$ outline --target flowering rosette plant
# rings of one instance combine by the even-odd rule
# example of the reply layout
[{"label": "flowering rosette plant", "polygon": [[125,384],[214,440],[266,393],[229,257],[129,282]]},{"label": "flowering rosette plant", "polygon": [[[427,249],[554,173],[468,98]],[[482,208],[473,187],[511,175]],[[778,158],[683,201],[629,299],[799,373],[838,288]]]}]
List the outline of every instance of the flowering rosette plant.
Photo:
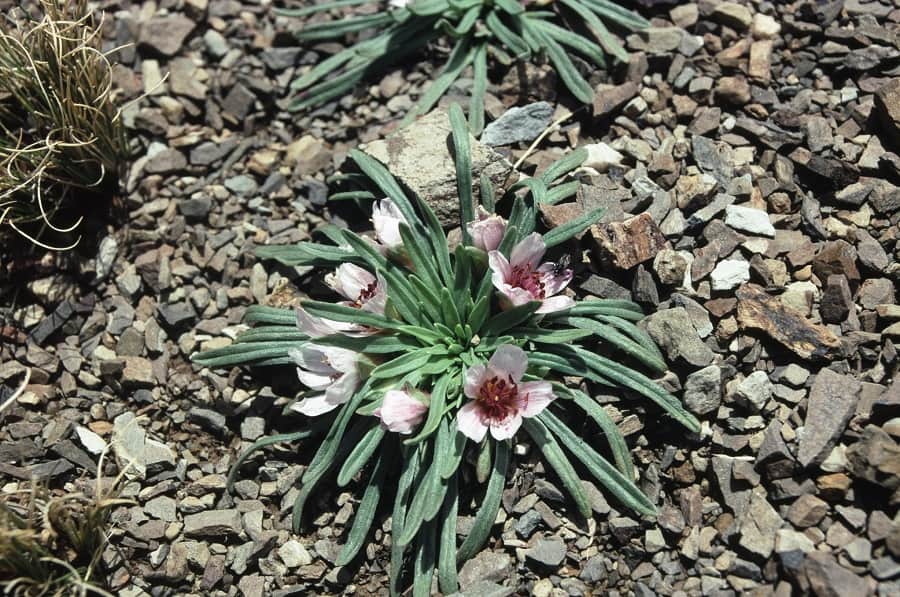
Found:
[{"label": "flowering rosette plant", "polygon": [[593,97],[592,88],[579,71],[568,51],[573,51],[600,67],[605,67],[607,53],[627,63],[628,55],[603,22],[610,22],[629,30],[643,29],[649,25],[643,17],[607,0],[389,0],[383,10],[352,17],[320,20],[319,15],[353,5],[372,5],[371,0],[335,0],[296,9],[278,10],[280,15],[309,18],[309,23],[294,34],[299,40],[311,42],[342,38],[348,35],[375,30],[374,35],[362,35],[363,39],[323,60],[292,82],[291,89],[299,93],[290,106],[292,110],[303,110],[337,98],[351,91],[368,75],[401,62],[409,55],[444,37],[449,38],[452,48],[445,64],[407,117],[407,122],[429,111],[470,65],[473,73],[470,113],[471,129],[477,134],[484,125],[484,97],[487,86],[489,58],[505,66],[535,57],[547,57],[571,93],[580,101],[590,103]]},{"label": "flowering rosette plant", "polygon": [[[367,188],[351,196],[374,198],[374,238],[327,226],[322,231],[334,244],[305,243],[259,248],[258,253],[286,264],[327,268],[326,281],[336,294],[333,302],[306,300],[295,310],[256,306],[247,310],[246,321],[255,325],[231,345],[195,356],[195,362],[208,366],[292,365],[306,390],[289,408],[308,417],[308,425],[296,432],[268,437],[256,442],[233,466],[230,482],[251,453],[269,444],[321,436],[317,452],[304,472],[293,510],[294,529],[299,527],[307,500],[329,472],[341,487],[355,480],[366,485],[336,564],[345,566],[358,556],[382,502],[392,498],[391,591],[399,591],[406,557],[413,563],[413,595],[429,595],[434,569],[442,592],[457,591],[457,566],[478,552],[491,532],[509,469],[513,442],[530,438],[565,487],[582,517],[591,515],[590,503],[570,456],[624,506],[642,515],[653,515],[655,505],[639,490],[625,440],[608,414],[582,387],[618,388],[649,399],[689,430],[698,431],[698,423],[675,398],[631,365],[662,373],[667,368],[655,344],[633,323],[644,316],[633,302],[617,300],[576,301],[565,293],[574,273],[547,253],[578,235],[601,216],[596,210],[543,234],[535,231],[537,206],[570,196],[574,185],[558,181],[583,161],[585,152],[576,149],[537,178],[525,179],[509,188],[496,203],[507,217],[496,214],[494,193],[486,179],[481,181],[481,206],[474,205],[467,124],[460,108],[452,106],[451,119],[461,217],[461,243],[453,248],[429,205],[401,187],[381,163],[355,150],[351,155]],[[478,502],[471,528],[461,544],[457,542],[457,513],[474,499]],[[597,426],[595,437],[583,438],[568,426],[572,420]],[[602,451],[595,440],[602,438],[609,444]]]}]

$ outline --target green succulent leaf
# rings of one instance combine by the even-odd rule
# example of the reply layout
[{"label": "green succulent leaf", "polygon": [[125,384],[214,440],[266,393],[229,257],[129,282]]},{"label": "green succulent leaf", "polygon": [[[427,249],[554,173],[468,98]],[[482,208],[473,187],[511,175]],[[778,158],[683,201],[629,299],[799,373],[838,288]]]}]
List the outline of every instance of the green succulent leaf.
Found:
[{"label": "green succulent leaf", "polygon": [[[545,410],[536,418],[556,435],[569,452],[579,460],[603,486],[607,488],[623,505],[642,514],[651,516],[656,514],[655,506],[638,487],[591,447],[585,440],[575,434],[549,410]],[[588,502],[588,508],[586,516],[590,514],[590,506]]]},{"label": "green succulent leaf", "polygon": [[545,458],[557,474],[567,491],[573,499],[581,516],[586,518],[590,516],[591,510],[590,502],[578,476],[559,444],[542,422],[542,417],[530,418],[523,419],[523,426],[541,450]]},{"label": "green succulent leaf", "polygon": [[479,551],[486,541],[498,513],[510,457],[510,448],[507,442],[496,442],[496,452],[490,477],[484,497],[478,510],[468,535],[460,546],[457,555],[457,562],[462,563],[474,556]]},{"label": "green succulent leaf", "polygon": [[380,445],[385,434],[385,429],[376,423],[366,433],[358,444],[353,447],[348,457],[341,467],[337,476],[337,484],[341,487],[346,486],[352,479],[367,463]]},{"label": "green succulent leaf", "polygon": [[369,478],[365,491],[355,513],[353,522],[345,543],[335,562],[335,566],[345,566],[353,560],[362,548],[374,520],[381,497],[384,492],[384,487],[388,458],[378,455],[372,473]]}]

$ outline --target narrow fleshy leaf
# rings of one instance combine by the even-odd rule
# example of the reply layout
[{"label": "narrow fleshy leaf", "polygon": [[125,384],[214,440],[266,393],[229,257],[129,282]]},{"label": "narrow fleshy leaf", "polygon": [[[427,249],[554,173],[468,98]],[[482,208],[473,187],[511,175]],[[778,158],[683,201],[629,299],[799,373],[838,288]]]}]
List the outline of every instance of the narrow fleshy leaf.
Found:
[{"label": "narrow fleshy leaf", "polygon": [[471,239],[467,225],[474,220],[474,209],[472,191],[472,170],[469,137],[469,131],[464,114],[457,103],[450,106],[450,120],[453,143],[453,151],[457,182],[458,195],[460,207],[460,223],[464,245],[471,245]]},{"label": "narrow fleshy leaf", "polygon": [[446,595],[454,593],[458,590],[457,565],[456,557],[457,553],[457,544],[456,539],[458,508],[458,476],[454,473],[448,480],[448,485],[441,514],[437,520],[441,530],[439,540],[438,563],[438,577],[440,591]]},{"label": "narrow fleshy leaf", "polygon": [[571,454],[581,461],[591,474],[625,506],[641,514],[651,516],[656,514],[655,506],[639,488],[598,453],[583,439],[574,433],[551,412],[546,409],[536,419],[545,424],[559,439]]},{"label": "narrow fleshy leaf", "polygon": [[337,485],[344,488],[352,479],[366,464],[374,453],[378,449],[385,434],[384,428],[379,424],[376,421],[357,445],[353,447],[348,457],[341,467],[337,476]]},{"label": "narrow fleshy leaf", "polygon": [[[392,538],[396,539],[402,533],[410,499],[410,492],[414,482],[419,473],[420,459],[419,453],[422,447],[418,446],[411,449],[403,449],[401,461],[403,465],[403,471],[398,482],[394,505],[391,516]],[[404,546],[396,540],[392,540],[389,576],[389,591],[392,596],[400,595],[400,584],[402,579]]]},{"label": "narrow fleshy leaf", "polygon": [[430,437],[440,424],[446,402],[448,387],[455,378],[449,374],[440,377],[434,385],[429,404],[428,414],[418,434],[410,439],[405,440],[404,444],[411,445],[416,444]]},{"label": "narrow fleshy leaf", "polygon": [[346,540],[335,562],[335,566],[344,566],[350,563],[356,556],[363,546],[373,523],[384,488],[384,481],[388,467],[388,459],[379,455],[376,460],[373,470],[369,478],[366,489],[354,515],[354,519]]},{"label": "narrow fleshy leaf", "polygon": [[545,246],[549,248],[556,246],[573,238],[600,220],[606,211],[604,207],[600,207],[592,210],[549,231],[543,235]]},{"label": "narrow fleshy leaf", "polygon": [[484,497],[477,511],[469,533],[459,548],[457,555],[457,562],[461,564],[473,557],[481,549],[488,537],[498,513],[510,458],[510,448],[507,442],[496,442],[496,452],[490,477]]},{"label": "narrow fleshy leaf", "polygon": [[581,516],[586,518],[590,516],[591,510],[590,502],[578,476],[559,444],[541,421],[541,414],[536,418],[523,418],[523,426],[541,450],[545,459],[556,473],[566,490],[573,499]]},{"label": "narrow fleshy leaf", "polygon": [[487,323],[483,326],[482,332],[484,336],[497,335],[501,334],[514,327],[528,320],[541,306],[541,301],[530,301],[528,303],[514,307],[500,313],[489,319]]}]

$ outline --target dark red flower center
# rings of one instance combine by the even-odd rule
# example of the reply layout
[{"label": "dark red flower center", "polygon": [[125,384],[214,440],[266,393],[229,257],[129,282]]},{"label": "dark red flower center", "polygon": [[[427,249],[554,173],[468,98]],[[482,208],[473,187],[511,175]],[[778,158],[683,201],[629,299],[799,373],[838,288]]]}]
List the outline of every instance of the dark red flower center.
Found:
[{"label": "dark red flower center", "polygon": [[356,308],[361,308],[367,302],[374,297],[377,291],[377,281],[373,281],[364,288],[361,291],[357,299],[350,305]]},{"label": "dark red flower center", "polygon": [[542,273],[535,271],[530,263],[513,267],[510,278],[508,282],[511,286],[521,288],[526,290],[536,299],[545,299],[545,286]]},{"label": "dark red flower center", "polygon": [[495,376],[482,383],[479,389],[477,399],[479,406],[486,416],[495,421],[503,420],[516,411],[518,394],[517,386],[510,376],[503,378]]}]

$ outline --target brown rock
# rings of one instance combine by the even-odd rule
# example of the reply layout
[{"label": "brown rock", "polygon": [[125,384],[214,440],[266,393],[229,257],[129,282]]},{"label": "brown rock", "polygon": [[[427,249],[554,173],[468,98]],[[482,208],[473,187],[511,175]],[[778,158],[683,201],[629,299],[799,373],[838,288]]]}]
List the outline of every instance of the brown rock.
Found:
[{"label": "brown rock", "polygon": [[734,310],[737,303],[736,299],[727,297],[723,297],[710,300],[705,302],[704,306],[710,314],[715,317],[720,318],[730,313]]},{"label": "brown rock", "polygon": [[845,473],[834,473],[819,477],[816,481],[819,494],[823,499],[834,502],[842,500],[852,484],[852,480]]},{"label": "brown rock", "polygon": [[842,239],[825,243],[812,262],[813,271],[818,278],[824,282],[833,274],[844,274],[851,288],[855,289],[860,279],[860,274],[856,265],[857,253],[853,246]]},{"label": "brown rock", "polygon": [[771,296],[760,286],[753,284],[746,284],[737,289],[738,308],[737,317],[742,329],[754,329],[762,331],[804,359],[824,359],[829,360],[835,357],[840,347],[840,340],[826,327],[812,323],[798,311],[783,304],[779,298]]},{"label": "brown rock", "polygon": [[875,97],[875,105],[876,111],[881,122],[889,133],[883,137],[886,140],[896,140],[900,133],[900,78],[894,78],[877,90]]},{"label": "brown rock", "polygon": [[820,311],[823,321],[830,323],[839,323],[845,320],[853,307],[853,301],[849,285],[845,276],[841,274],[834,274],[829,276],[821,298]]},{"label": "brown rock", "polygon": [[747,80],[742,76],[730,77],[726,76],[719,79],[716,85],[715,92],[716,98],[721,101],[735,105],[743,105],[749,102],[751,98],[751,93],[750,86]]},{"label": "brown rock", "polygon": [[790,507],[788,511],[787,518],[795,527],[801,528],[805,528],[813,526],[819,523],[822,519],[828,513],[829,507],[828,503],[813,495],[806,494],[800,496]]},{"label": "brown rock", "polygon": [[[539,209],[545,222],[550,229],[555,228],[584,215],[585,212],[583,207],[577,203],[565,203],[556,205],[540,204]],[[576,238],[581,238],[585,233],[581,233]]]},{"label": "brown rock", "polygon": [[592,227],[591,232],[602,260],[616,268],[626,270],[654,258],[657,253],[666,243],[665,238],[649,214],[644,213],[624,221],[605,224],[599,224]]},{"label": "brown rock", "polygon": [[593,106],[594,116],[599,118],[607,115],[615,111],[637,95],[638,91],[638,85],[630,80],[620,85],[615,86],[603,84],[597,86],[594,91],[594,101]]},{"label": "brown rock", "polygon": [[771,76],[770,64],[773,47],[773,40],[762,40],[755,42],[751,45],[748,72],[749,76],[753,79],[762,83],[769,83]]},{"label": "brown rock", "polygon": [[897,490],[900,485],[900,445],[887,433],[882,429],[874,425],[868,425],[863,432],[861,439],[847,449],[848,469],[855,476],[877,484],[891,490]]}]

